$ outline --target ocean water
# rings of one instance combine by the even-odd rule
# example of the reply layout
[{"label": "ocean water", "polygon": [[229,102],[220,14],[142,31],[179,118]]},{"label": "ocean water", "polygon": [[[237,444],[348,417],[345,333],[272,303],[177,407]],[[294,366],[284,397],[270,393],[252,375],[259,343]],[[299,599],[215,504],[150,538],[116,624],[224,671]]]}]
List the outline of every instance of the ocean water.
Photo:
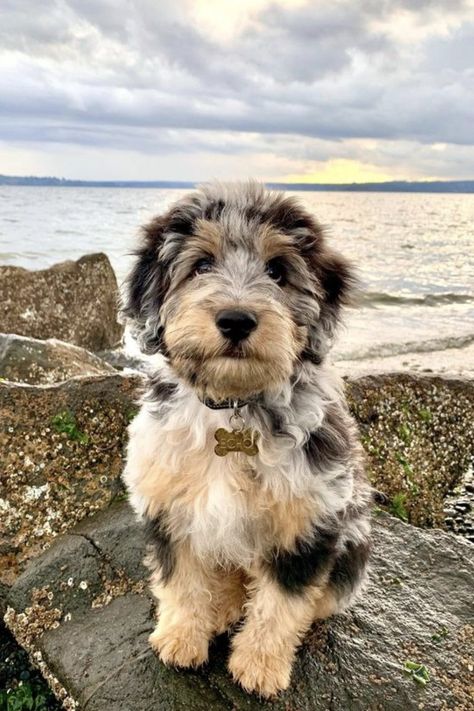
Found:
[{"label": "ocean water", "polygon": [[[345,328],[341,331],[335,350],[338,358],[361,359],[372,356],[458,347],[474,341],[474,195],[305,192],[295,194],[317,217],[326,230],[330,241],[356,264],[364,291],[359,308],[348,310]],[[108,255],[121,282],[127,272],[140,225],[162,210],[184,192],[178,190],[36,187],[0,187],[0,263],[39,269],[67,259],[76,259],[86,253],[102,251]]]}]

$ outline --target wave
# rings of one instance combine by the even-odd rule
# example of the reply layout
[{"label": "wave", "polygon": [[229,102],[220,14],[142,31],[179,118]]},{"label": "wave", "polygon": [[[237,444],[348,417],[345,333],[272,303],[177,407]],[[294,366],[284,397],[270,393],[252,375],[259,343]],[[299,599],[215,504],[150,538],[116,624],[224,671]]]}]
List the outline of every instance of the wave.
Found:
[{"label": "wave", "polygon": [[436,306],[450,304],[461,304],[474,302],[474,294],[456,293],[425,294],[418,296],[402,296],[381,292],[366,292],[361,295],[359,301],[360,305],[370,307],[380,305],[397,305]]},{"label": "wave", "polygon": [[474,333],[458,337],[454,336],[430,339],[423,341],[414,341],[403,343],[383,343],[365,348],[361,348],[357,350],[337,353],[335,357],[335,361],[342,361],[361,360],[413,353],[418,353],[438,351],[442,351],[450,349],[459,349],[470,345],[474,343]]}]

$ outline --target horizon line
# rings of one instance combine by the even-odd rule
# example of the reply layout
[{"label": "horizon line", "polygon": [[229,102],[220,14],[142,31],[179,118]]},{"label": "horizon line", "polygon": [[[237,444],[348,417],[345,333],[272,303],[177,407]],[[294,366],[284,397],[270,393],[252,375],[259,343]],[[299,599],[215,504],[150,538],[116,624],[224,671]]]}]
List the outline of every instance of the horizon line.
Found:
[{"label": "horizon line", "polygon": [[[474,179],[455,179],[445,180],[435,179],[413,180],[394,180],[384,181],[351,182],[341,183],[305,182],[289,182],[266,180],[259,181],[271,189],[296,190],[302,191],[332,190],[330,191],[366,190],[416,191],[420,189],[425,192],[474,192]],[[164,188],[189,189],[210,180],[101,180],[74,179],[54,176],[16,176],[0,174],[0,185],[22,186],[69,187],[113,187]]]}]

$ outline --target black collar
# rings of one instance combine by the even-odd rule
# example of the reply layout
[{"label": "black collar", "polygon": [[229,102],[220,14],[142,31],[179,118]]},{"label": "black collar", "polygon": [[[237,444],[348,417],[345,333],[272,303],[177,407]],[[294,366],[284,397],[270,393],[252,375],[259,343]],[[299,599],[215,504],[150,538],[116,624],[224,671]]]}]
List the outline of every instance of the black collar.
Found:
[{"label": "black collar", "polygon": [[232,409],[240,409],[247,405],[251,403],[255,403],[259,396],[246,400],[241,400],[239,399],[235,400],[230,398],[226,400],[217,402],[209,398],[200,399],[203,404],[207,407],[213,410]]}]

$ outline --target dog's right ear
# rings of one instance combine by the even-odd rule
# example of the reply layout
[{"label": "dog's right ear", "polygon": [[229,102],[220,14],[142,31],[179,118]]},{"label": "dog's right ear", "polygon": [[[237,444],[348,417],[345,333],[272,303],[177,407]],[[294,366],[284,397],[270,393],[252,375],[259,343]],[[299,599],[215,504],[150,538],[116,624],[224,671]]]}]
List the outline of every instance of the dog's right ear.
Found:
[{"label": "dog's right ear", "polygon": [[143,351],[148,354],[156,353],[162,349],[162,327],[160,321],[160,311],[168,286],[167,270],[160,256],[167,220],[165,216],[158,216],[142,230],[142,245],[135,251],[136,261],[126,282],[125,295],[125,302],[122,309],[123,316],[131,322],[133,334],[137,339]]}]

